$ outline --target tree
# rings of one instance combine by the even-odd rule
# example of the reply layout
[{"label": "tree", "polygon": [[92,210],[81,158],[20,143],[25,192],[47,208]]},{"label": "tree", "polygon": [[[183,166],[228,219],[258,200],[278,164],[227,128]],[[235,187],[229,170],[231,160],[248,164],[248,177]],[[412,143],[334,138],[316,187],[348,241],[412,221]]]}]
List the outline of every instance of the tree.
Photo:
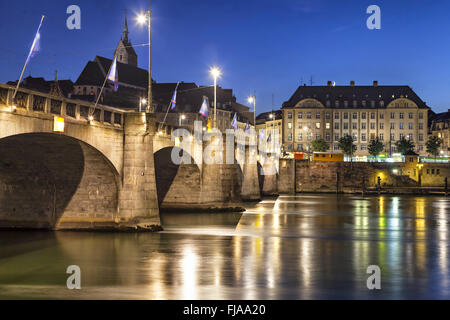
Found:
[{"label": "tree", "polygon": [[369,154],[375,157],[377,156],[383,151],[384,147],[383,143],[380,141],[378,137],[376,139],[371,141],[368,147]]},{"label": "tree", "polygon": [[312,147],[315,152],[325,152],[329,150],[329,144],[323,139],[319,139],[312,142]]},{"label": "tree", "polygon": [[396,142],[395,144],[398,151],[400,153],[403,155],[409,152],[413,152],[415,148],[413,141],[405,139],[403,136],[402,139]]},{"label": "tree", "polygon": [[431,136],[427,142],[426,145],[426,151],[430,154],[437,158],[440,149],[443,143],[443,140],[435,136]]},{"label": "tree", "polygon": [[339,141],[339,145],[338,143],[339,148],[343,151],[344,154],[350,156],[351,160],[352,160],[353,155],[357,148],[352,137],[349,135],[344,135]]}]

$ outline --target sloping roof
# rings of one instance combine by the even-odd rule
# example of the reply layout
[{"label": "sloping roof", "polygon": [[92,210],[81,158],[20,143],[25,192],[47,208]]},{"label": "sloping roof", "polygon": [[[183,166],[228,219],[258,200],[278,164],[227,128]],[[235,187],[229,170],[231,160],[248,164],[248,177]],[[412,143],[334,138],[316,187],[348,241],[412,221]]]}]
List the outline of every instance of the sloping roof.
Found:
[{"label": "sloping roof", "polygon": [[[256,119],[257,124],[262,124],[268,121],[279,120],[283,119],[282,118],[282,111],[280,110],[275,110],[271,112],[265,112],[258,115]],[[274,117],[274,119],[271,119],[270,116],[272,113]]]},{"label": "sloping roof", "polygon": [[[101,86],[103,83],[107,73],[111,66],[113,60],[98,56],[97,56],[94,61],[89,61],[76,82],[75,85],[90,85]],[[130,65],[117,62],[119,83],[125,84],[138,87],[145,89],[148,87],[148,71],[144,69],[138,68]]]},{"label": "sloping roof", "polygon": [[283,104],[283,108],[290,107],[294,107],[302,100],[310,98],[318,100],[324,105],[326,105],[326,100],[331,102],[331,107],[335,107],[335,101],[339,101],[340,108],[344,108],[344,101],[348,101],[348,108],[353,108],[353,101],[357,100],[359,109],[360,108],[364,99],[367,103],[367,107],[371,106],[370,101],[375,101],[375,108],[382,108],[379,101],[384,101],[384,108],[391,102],[402,97],[410,99],[417,104],[419,108],[428,108],[424,101],[408,86],[300,86],[290,99]]}]

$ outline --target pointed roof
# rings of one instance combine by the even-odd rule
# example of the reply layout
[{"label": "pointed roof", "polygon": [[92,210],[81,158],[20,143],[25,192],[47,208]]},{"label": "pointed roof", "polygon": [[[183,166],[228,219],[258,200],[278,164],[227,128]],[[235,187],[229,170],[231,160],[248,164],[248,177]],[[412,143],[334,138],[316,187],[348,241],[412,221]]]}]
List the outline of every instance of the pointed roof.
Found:
[{"label": "pointed roof", "polygon": [[123,32],[122,39],[125,42],[129,42],[128,35],[129,37],[129,33],[127,21],[127,11],[125,8],[125,20]]}]

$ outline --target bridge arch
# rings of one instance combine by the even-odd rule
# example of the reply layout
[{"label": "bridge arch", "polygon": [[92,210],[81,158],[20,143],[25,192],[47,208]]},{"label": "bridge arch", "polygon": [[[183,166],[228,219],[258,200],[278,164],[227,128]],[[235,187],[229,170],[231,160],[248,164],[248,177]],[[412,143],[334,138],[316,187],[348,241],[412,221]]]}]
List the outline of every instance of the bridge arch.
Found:
[{"label": "bridge arch", "polygon": [[26,133],[0,138],[0,227],[12,228],[55,229],[69,229],[108,228],[114,225],[118,214],[118,202],[121,183],[119,174],[116,168],[106,156],[97,149],[83,141],[64,135],[49,133]]},{"label": "bridge arch", "polygon": [[159,205],[162,210],[180,208],[186,209],[193,204],[198,204],[201,198],[201,193],[202,177],[200,169],[190,154],[191,164],[185,164],[177,165],[171,160],[172,151],[179,152],[187,152],[177,147],[165,147],[154,153],[156,183]]}]

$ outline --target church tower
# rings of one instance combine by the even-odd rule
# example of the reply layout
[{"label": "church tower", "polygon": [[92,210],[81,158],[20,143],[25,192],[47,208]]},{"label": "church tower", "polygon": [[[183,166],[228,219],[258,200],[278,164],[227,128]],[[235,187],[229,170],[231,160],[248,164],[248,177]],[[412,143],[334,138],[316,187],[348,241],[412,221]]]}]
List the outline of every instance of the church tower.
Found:
[{"label": "church tower", "polygon": [[132,66],[137,67],[138,63],[137,59],[137,55],[129,39],[129,34],[126,11],[125,13],[125,23],[122,36],[120,41],[115,51],[115,56],[117,57],[117,61],[124,64],[128,64]]}]

